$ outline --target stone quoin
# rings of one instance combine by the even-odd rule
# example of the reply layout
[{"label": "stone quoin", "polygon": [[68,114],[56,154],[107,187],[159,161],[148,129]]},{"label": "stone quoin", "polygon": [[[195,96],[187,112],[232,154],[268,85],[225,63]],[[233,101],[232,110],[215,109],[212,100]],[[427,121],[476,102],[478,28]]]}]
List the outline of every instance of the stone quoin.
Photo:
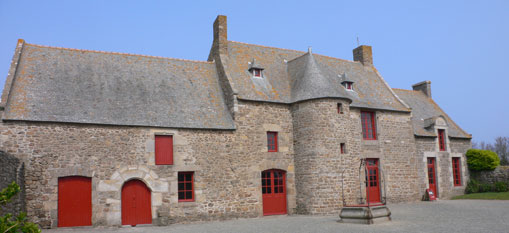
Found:
[{"label": "stone quoin", "polygon": [[[59,215],[75,215],[76,225],[112,226],[144,224],[165,225],[180,222],[256,217],[278,214],[337,215],[343,206],[342,192],[347,203],[356,203],[359,197],[359,186],[368,185],[386,195],[388,203],[417,201],[422,199],[427,189],[433,188],[439,198],[447,198],[463,192],[469,177],[464,153],[471,147],[471,135],[462,130],[431,98],[431,82],[427,81],[414,85],[412,90],[392,89],[375,68],[371,46],[363,45],[353,50],[354,61],[315,54],[310,49],[306,52],[228,41],[226,16],[219,15],[213,25],[213,42],[207,61],[199,61],[44,46],[18,41],[0,103],[0,150],[24,162],[24,204],[30,219],[45,228],[59,227]],[[63,190],[64,177],[66,188],[89,184],[91,195],[78,196],[75,204],[83,208],[91,208],[91,216],[75,211],[60,200],[72,189]],[[381,172],[370,176],[365,184],[365,176],[359,177],[359,165],[362,158],[372,159]],[[136,208],[145,210],[143,220],[137,221]],[[91,198],[91,207],[81,205],[81,198]],[[132,184],[129,193],[122,193],[126,183]],[[133,208],[121,208],[126,198]],[[380,176],[384,176],[385,186],[380,186]],[[122,222],[127,213],[131,216],[128,222]],[[381,197],[369,197],[376,202]]]}]

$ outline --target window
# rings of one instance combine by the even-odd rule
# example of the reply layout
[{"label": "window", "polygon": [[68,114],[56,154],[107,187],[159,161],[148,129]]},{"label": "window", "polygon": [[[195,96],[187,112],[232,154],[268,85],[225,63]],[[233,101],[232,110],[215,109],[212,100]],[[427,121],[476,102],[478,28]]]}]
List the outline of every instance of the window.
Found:
[{"label": "window", "polygon": [[277,152],[278,150],[277,133],[278,132],[267,132],[267,140],[268,152]]},{"label": "window", "polygon": [[445,130],[443,129],[438,129],[438,133],[439,149],[441,151],[446,151],[445,134]]},{"label": "window", "polygon": [[156,135],[155,138],[155,164],[158,165],[172,165],[173,163],[173,137],[170,135]]},{"label": "window", "polygon": [[456,157],[453,157],[452,160],[453,176],[454,186],[461,186],[461,181],[460,164],[460,158]]},{"label": "window", "polygon": [[361,119],[362,127],[363,139],[368,140],[376,140],[376,129],[375,118],[375,114],[374,112],[366,111],[361,111]]},{"label": "window", "polygon": [[351,82],[347,82],[346,81],[345,86],[347,90],[352,90],[352,86],[353,86]]},{"label": "window", "polygon": [[345,147],[345,143],[340,143],[340,152],[341,154],[345,154],[346,152]]},{"label": "window", "polygon": [[194,172],[179,172],[178,175],[178,198],[179,202],[187,202],[194,201],[194,187],[193,182]]},{"label": "window", "polygon": [[339,103],[338,102],[337,107],[338,114],[343,114],[343,110],[342,105],[343,104]]},{"label": "window", "polygon": [[262,75],[262,70],[260,69],[253,69],[253,75],[256,77],[262,77],[262,76],[261,73]]}]

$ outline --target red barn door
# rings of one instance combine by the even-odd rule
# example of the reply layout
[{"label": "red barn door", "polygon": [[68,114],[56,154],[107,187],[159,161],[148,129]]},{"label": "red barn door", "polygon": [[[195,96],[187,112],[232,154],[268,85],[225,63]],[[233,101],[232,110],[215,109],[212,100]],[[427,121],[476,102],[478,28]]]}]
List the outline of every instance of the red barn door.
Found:
[{"label": "red barn door", "polygon": [[68,177],[62,177],[58,179],[58,227],[85,226],[92,225],[91,219],[92,217],[92,200],[91,196],[92,192],[91,178],[78,176],[70,176]]},{"label": "red barn door", "polygon": [[366,189],[367,195],[366,195],[369,203],[379,203],[380,201],[380,189],[379,174],[378,159],[366,159],[366,170],[367,174],[366,179]]},{"label": "red barn door", "polygon": [[435,197],[438,197],[436,182],[436,175],[435,162],[435,158],[429,157],[431,158],[427,158],[428,177],[429,182],[429,186],[430,190],[432,190],[435,195]]},{"label": "red barn door", "polygon": [[270,215],[285,214],[287,213],[286,192],[286,176],[284,171],[278,170],[267,170],[262,172],[262,187],[263,209],[263,215]]},{"label": "red barn door", "polygon": [[148,224],[152,224],[151,209],[151,193],[147,186],[143,182],[139,180],[130,180],[123,185],[122,190],[122,224],[127,225]]}]

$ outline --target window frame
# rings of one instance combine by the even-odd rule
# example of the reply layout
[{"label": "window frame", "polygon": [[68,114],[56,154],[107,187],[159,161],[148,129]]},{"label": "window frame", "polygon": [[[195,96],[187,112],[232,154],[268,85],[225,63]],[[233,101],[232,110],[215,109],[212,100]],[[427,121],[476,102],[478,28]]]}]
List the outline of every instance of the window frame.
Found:
[{"label": "window frame", "polygon": [[344,113],[343,108],[343,107],[342,103],[337,103],[337,108],[338,114],[343,114]]},{"label": "window frame", "polygon": [[345,85],[346,89],[349,90],[353,90],[353,86],[351,82],[346,82]]},{"label": "window frame", "polygon": [[457,187],[458,186],[462,186],[461,169],[461,158],[457,157],[452,157],[452,161],[453,179],[453,185]]},{"label": "window frame", "polygon": [[262,77],[262,69],[255,68],[251,69],[253,70],[253,77],[263,78]]},{"label": "window frame", "polygon": [[[188,171],[184,172],[178,172],[177,177],[177,194],[178,202],[193,202],[195,201],[194,178],[194,172],[192,171]],[[178,180],[181,174],[184,175],[191,175],[190,180],[190,181],[185,179],[185,177],[183,181]],[[188,192],[191,192],[191,199],[187,199],[186,197],[186,193]],[[185,188],[185,187],[187,183],[190,183],[191,185],[191,189],[189,190]],[[182,200],[179,196],[179,195],[182,191],[184,194],[184,198]],[[182,182],[184,184],[184,188],[185,189],[181,190],[179,186]]]},{"label": "window frame", "polygon": [[[267,151],[270,152],[278,152],[278,132],[272,131],[267,131]],[[271,141],[271,136],[269,135],[273,135],[273,144]]]},{"label": "window frame", "polygon": [[[174,163],[174,148],[173,143],[174,145],[173,135],[160,134],[156,134],[154,137],[154,161],[155,165],[173,165]],[[162,140],[162,138],[170,138],[170,142],[169,148],[170,146],[169,153],[169,158],[163,158],[167,155],[161,154],[165,152],[160,150],[160,146],[165,146],[163,145],[158,146],[159,143],[164,143],[160,140]]]},{"label": "window frame", "polygon": [[[376,118],[376,113],[373,111],[361,111],[361,117],[362,135],[364,140],[377,140]],[[371,122],[368,122],[368,119],[363,116],[365,115],[369,115]],[[371,134],[368,134],[369,132],[368,126],[372,127],[371,128]]]},{"label": "window frame", "polygon": [[439,151],[447,151],[446,141],[445,136],[445,129],[438,129],[437,131],[438,137]]}]

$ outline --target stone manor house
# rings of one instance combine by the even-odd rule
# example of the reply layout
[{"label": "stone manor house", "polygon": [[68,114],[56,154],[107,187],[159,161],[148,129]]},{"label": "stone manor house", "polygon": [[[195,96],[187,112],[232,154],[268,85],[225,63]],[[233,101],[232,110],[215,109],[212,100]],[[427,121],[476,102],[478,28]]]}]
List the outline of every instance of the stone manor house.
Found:
[{"label": "stone manor house", "polygon": [[[306,52],[228,41],[226,16],[218,16],[213,26],[213,41],[208,61],[200,61],[53,47],[31,44],[19,39],[0,102],[0,150],[18,158],[25,163],[26,210],[30,219],[45,228],[92,225],[108,225],[165,224],[202,220],[215,220],[279,214],[337,215],[343,206],[342,194],[348,203],[357,203],[360,190],[370,190],[369,203],[380,203],[385,192],[388,203],[422,200],[427,188],[433,190],[439,198],[447,198],[463,192],[469,176],[464,152],[471,147],[471,135],[462,130],[432,99],[430,81],[414,84],[412,90],[392,89],[374,67],[371,46],[362,45],[353,50],[353,61]],[[366,159],[369,176],[359,175],[360,159]]]}]

